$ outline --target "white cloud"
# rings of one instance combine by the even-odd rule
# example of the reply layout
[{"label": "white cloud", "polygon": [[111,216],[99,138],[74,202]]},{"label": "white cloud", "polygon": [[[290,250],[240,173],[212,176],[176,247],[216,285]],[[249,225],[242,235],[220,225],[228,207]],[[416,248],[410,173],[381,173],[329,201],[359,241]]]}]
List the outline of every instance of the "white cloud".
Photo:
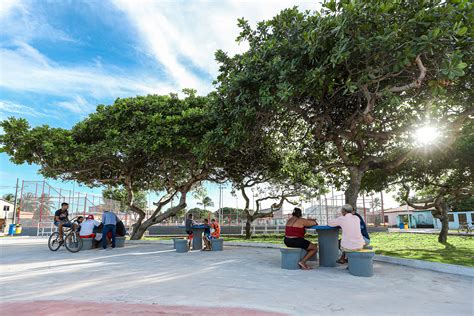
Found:
[{"label": "white cloud", "polygon": [[165,94],[176,90],[176,88],[152,78],[136,77],[121,73],[116,69],[114,73],[105,71],[103,66],[97,67],[95,64],[91,66],[64,66],[56,64],[27,43],[17,43],[16,48],[0,48],[0,87],[15,91],[30,92],[66,97],[80,95],[98,99],[106,97],[111,98],[131,96],[138,94],[145,94],[152,93]]},{"label": "white cloud", "polygon": [[34,117],[47,117],[52,115],[49,115],[49,114],[37,111],[33,107],[27,106],[13,102],[5,100],[0,100],[0,114],[2,118],[7,116],[11,114],[17,114]]},{"label": "white cloud", "polygon": [[48,19],[41,11],[36,9],[35,6],[28,2],[15,0],[3,0],[0,3],[0,18],[2,34],[6,39],[14,39],[24,41],[29,41],[33,39],[44,39],[52,41],[59,41],[76,42],[76,40],[61,30],[52,26],[48,21]]},{"label": "white cloud", "polygon": [[[320,5],[315,1],[290,1],[286,0],[262,1],[160,1],[144,0],[140,1],[118,0],[113,2],[119,9],[126,13],[140,35],[146,50],[161,64],[179,87],[195,87],[201,92],[211,90],[210,83],[217,73],[217,65],[214,59],[214,53],[218,48],[233,54],[246,49],[245,45],[239,47],[235,40],[239,33],[236,19],[244,17],[252,23],[273,17],[282,9],[297,5],[302,9],[316,9]],[[197,67],[203,72],[208,74],[209,78],[200,79],[193,71],[193,66]],[[186,64],[186,60],[190,61],[193,65]]]},{"label": "white cloud", "polygon": [[15,9],[21,6],[21,2],[17,0],[2,0],[0,3],[0,19],[1,19],[7,16]]},{"label": "white cloud", "polygon": [[62,101],[57,103],[58,106],[78,114],[82,114],[89,113],[94,110],[95,106],[87,101],[86,99],[80,96],[76,95],[74,98],[68,101]]}]

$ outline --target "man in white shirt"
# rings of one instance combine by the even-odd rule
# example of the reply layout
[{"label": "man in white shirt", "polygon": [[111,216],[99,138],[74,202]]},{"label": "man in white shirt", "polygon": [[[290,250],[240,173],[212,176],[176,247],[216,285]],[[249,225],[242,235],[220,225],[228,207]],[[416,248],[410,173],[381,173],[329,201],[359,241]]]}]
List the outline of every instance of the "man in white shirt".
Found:
[{"label": "man in white shirt", "polygon": [[96,236],[93,232],[95,227],[98,227],[101,223],[95,220],[94,221],[94,217],[92,214],[88,215],[86,221],[82,222],[80,226],[80,237],[83,238],[93,238]]}]

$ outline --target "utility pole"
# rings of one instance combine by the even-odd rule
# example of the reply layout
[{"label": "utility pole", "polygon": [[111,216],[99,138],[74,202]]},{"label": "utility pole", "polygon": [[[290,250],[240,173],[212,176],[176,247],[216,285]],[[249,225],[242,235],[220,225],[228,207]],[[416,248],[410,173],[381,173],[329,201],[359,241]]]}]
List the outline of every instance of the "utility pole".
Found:
[{"label": "utility pole", "polygon": [[239,222],[239,213],[238,202],[238,198],[236,194],[236,223],[238,226]]},{"label": "utility pole", "polygon": [[75,182],[73,179],[73,186],[72,195],[71,212],[74,213],[74,207],[75,191]]},{"label": "utility pole", "polygon": [[383,226],[385,226],[385,222],[384,209],[383,194],[382,190],[380,193],[381,199],[381,204],[382,216],[382,220]]},{"label": "utility pole", "polygon": [[222,206],[222,192],[223,188],[221,183],[219,183],[219,212],[218,210],[219,218],[219,225],[223,226],[222,225],[223,220],[222,219],[223,215]]},{"label": "utility pole", "polygon": [[17,201],[17,197],[19,185],[19,178],[17,178],[15,190],[14,204],[13,213],[12,223],[15,224],[16,213]]}]

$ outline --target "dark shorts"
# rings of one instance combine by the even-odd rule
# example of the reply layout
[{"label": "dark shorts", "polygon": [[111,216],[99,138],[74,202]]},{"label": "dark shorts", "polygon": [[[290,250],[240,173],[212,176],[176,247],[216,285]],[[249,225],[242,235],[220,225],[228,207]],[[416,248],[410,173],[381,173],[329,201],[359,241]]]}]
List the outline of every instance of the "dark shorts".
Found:
[{"label": "dark shorts", "polygon": [[[64,221],[62,226],[64,227],[68,227],[70,228],[72,227],[72,223],[68,221],[66,221],[68,222]],[[57,228],[58,227],[60,222],[59,221],[55,221],[54,224]]]},{"label": "dark shorts", "polygon": [[311,242],[303,238],[289,238],[285,237],[284,240],[284,242],[287,247],[296,248],[306,249],[310,246]]}]

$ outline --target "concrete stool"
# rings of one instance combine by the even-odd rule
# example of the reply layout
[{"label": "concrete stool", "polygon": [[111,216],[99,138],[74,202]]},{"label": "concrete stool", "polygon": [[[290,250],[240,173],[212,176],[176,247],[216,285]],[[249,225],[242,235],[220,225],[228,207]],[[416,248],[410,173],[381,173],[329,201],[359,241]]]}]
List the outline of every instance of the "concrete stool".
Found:
[{"label": "concrete stool", "polygon": [[211,244],[211,247],[212,251],[223,251],[223,243],[224,239],[223,238],[220,238],[216,239],[212,239],[210,240]]},{"label": "concrete stool", "polygon": [[125,239],[126,239],[125,237],[117,236],[116,237],[116,241],[115,246],[118,248],[124,247],[125,245]]},{"label": "concrete stool", "polygon": [[376,253],[372,250],[367,250],[363,249],[358,251],[346,252],[346,255],[348,259],[348,265],[349,273],[356,276],[369,277],[373,276],[373,258]]},{"label": "concrete stool", "polygon": [[188,252],[189,248],[188,247],[188,240],[184,239],[177,239],[175,242],[175,244],[176,252],[181,253],[183,253]]},{"label": "concrete stool", "polygon": [[82,238],[83,244],[81,250],[90,250],[94,248],[94,239],[92,238]]},{"label": "concrete stool", "polygon": [[176,249],[176,241],[179,240],[186,240],[188,239],[178,238],[173,238],[173,248]]},{"label": "concrete stool", "polygon": [[302,249],[298,248],[282,247],[281,249],[280,247],[281,257],[281,268],[284,269],[295,270],[300,269],[298,263],[301,259]]}]

